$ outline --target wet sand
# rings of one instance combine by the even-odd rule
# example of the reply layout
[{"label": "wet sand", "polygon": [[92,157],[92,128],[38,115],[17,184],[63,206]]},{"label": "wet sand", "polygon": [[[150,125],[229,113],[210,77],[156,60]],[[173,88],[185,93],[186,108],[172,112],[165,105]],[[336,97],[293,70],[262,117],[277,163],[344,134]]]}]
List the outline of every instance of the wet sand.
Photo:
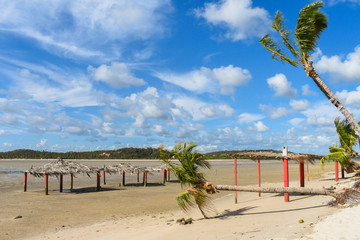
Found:
[{"label": "wet sand", "polygon": [[[2,206],[0,210],[0,239],[53,239],[82,239],[90,239],[78,229],[90,228],[97,234],[96,224],[104,224],[110,228],[107,224],[120,224],[107,231],[110,235],[115,229],[120,229],[124,237],[129,233],[128,239],[137,239],[129,236],[135,232],[148,231],[153,227],[172,226],[177,229],[168,230],[170,235],[165,235],[157,239],[164,239],[177,231],[181,231],[173,221],[177,216],[189,216],[199,220],[194,225],[208,224],[213,221],[203,221],[201,215],[195,210],[185,215],[180,211],[174,198],[182,189],[174,177],[165,186],[161,184],[162,177],[161,173],[149,176],[149,184],[146,188],[136,181],[136,175],[127,175],[126,180],[127,186],[118,187],[122,180],[121,175],[106,175],[106,185],[102,185],[101,191],[96,192],[96,176],[77,175],[74,179],[74,192],[66,191],[71,183],[68,175],[64,177],[64,193],[58,192],[60,182],[55,178],[49,178],[49,196],[44,195],[44,178],[28,177],[28,192],[23,192],[23,171],[33,166],[41,166],[47,162],[43,160],[32,161],[26,160],[14,160],[10,161],[0,160],[0,202]],[[325,206],[331,198],[320,196],[311,197],[307,196],[290,196],[291,203],[284,203],[282,195],[264,194],[259,198],[257,193],[238,193],[239,203],[235,206],[233,194],[225,191],[213,196],[213,203],[220,213],[231,209],[229,214],[223,216],[221,221],[225,222],[229,219],[235,219],[241,216],[242,221],[253,221],[261,223],[260,219],[269,219],[262,223],[266,226],[266,221],[283,221],[287,218],[281,219],[288,209],[302,209],[311,212],[318,211],[317,216],[327,216],[335,210]],[[213,168],[205,171],[208,180],[215,184],[233,184],[234,176],[232,161],[223,160],[211,161]],[[262,185],[276,183],[281,186],[283,180],[282,165],[281,161],[262,161],[261,170]],[[238,168],[238,185],[257,185],[257,163],[249,160],[239,161]],[[314,166],[309,164],[310,172],[310,182],[306,181],[305,185],[314,184],[318,187],[328,184],[334,185],[333,175],[329,175],[328,180],[318,181],[321,175],[334,169],[334,165],[328,165],[322,170],[317,162]],[[289,164],[291,186],[298,186],[299,171],[297,164]],[[92,166],[101,166],[125,161],[77,161]],[[161,161],[127,161],[139,166],[153,166],[160,165]],[[253,229],[265,233],[261,226],[248,225],[242,233]],[[275,210],[282,214],[270,214],[275,205],[281,209]],[[106,235],[105,229],[99,228],[102,233]],[[72,233],[66,236],[65,231]],[[255,237],[261,235],[254,232]],[[79,236],[73,238],[69,236]]]}]

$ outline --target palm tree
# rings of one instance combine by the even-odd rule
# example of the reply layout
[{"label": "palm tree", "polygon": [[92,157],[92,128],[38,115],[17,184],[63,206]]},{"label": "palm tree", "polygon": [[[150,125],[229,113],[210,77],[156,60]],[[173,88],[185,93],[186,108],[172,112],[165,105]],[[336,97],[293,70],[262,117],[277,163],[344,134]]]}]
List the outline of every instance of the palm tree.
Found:
[{"label": "palm tree", "polygon": [[326,155],[320,160],[320,164],[323,166],[326,161],[338,161],[345,170],[350,163],[349,157],[357,157],[359,154],[352,148],[358,144],[358,138],[353,127],[346,119],[341,121],[338,116],[334,121],[337,133],[339,138],[340,146],[330,146],[329,148],[330,154]]},{"label": "palm tree", "polygon": [[[329,101],[342,113],[355,130],[356,135],[360,137],[360,127],[359,125],[341,102],[322,80],[316,72],[311,61],[311,54],[314,52],[321,34],[327,27],[327,23],[328,23],[326,15],[318,9],[325,7],[323,1],[317,1],[307,5],[301,10],[299,14],[295,31],[295,39],[294,37],[284,24],[283,14],[279,11],[276,12],[275,18],[272,27],[280,34],[284,46],[281,46],[273,40],[270,34],[265,35],[260,41],[263,46],[272,53],[273,59],[288,63],[295,67],[302,67],[305,71],[308,77],[310,77],[324,94]],[[292,57],[288,57],[284,53],[286,50],[291,53]]]},{"label": "palm tree", "polygon": [[[163,151],[164,146],[160,146],[160,155],[162,160],[169,168],[179,180],[182,187],[187,186],[188,188],[184,192],[177,195],[176,199],[180,207],[186,211],[195,204],[196,204],[205,218],[209,218],[208,212],[211,210],[210,202],[207,195],[204,191],[208,193],[215,193],[216,191],[212,185],[208,183],[203,173],[200,172],[200,168],[206,168],[210,169],[210,163],[203,158],[203,155],[193,150],[197,145],[191,142],[182,144],[178,143],[172,152]],[[171,159],[176,158],[180,164],[173,163]]]}]

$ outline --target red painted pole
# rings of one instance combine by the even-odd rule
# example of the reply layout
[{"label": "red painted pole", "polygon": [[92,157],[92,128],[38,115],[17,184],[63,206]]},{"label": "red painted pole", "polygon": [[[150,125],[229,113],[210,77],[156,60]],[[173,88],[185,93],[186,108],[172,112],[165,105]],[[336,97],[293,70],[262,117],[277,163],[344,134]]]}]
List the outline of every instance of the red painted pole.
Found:
[{"label": "red painted pole", "polygon": [[163,185],[165,185],[166,179],[166,169],[163,169]]},{"label": "red painted pole", "polygon": [[24,172],[24,192],[28,191],[27,190],[27,172]]},{"label": "red painted pole", "polygon": [[341,166],[341,171],[342,179],[344,179],[345,173],[344,174],[344,170]]},{"label": "red painted pole", "polygon": [[48,174],[45,174],[45,195],[48,195]]},{"label": "red painted pole", "polygon": [[[258,186],[261,187],[261,181],[260,166],[260,158],[258,158]],[[259,194],[259,198],[261,196],[261,192],[259,192],[258,196]]]},{"label": "red painted pole", "polygon": [[305,183],[304,172],[304,162],[300,162],[299,160],[299,171],[300,183],[300,187],[305,187]]},{"label": "red painted pole", "polygon": [[306,160],[307,172],[307,178],[309,182],[309,171],[308,160]]},{"label": "red painted pole", "polygon": [[139,182],[139,171],[137,171],[137,182]]},{"label": "red painted pole", "polygon": [[335,166],[335,181],[338,181],[338,171],[339,173],[338,166],[338,161],[336,161]]},{"label": "red painted pole", "polygon": [[[234,179],[234,183],[236,187],[237,185],[237,160],[235,156],[234,159],[234,176],[235,174]],[[235,191],[235,204],[237,204],[237,191]]]},{"label": "red painted pole", "polygon": [[148,186],[147,185],[147,172],[144,172],[144,187]]},{"label": "red painted pole", "polygon": [[100,189],[100,171],[97,171],[97,186],[96,190],[99,191]]},{"label": "red painted pole", "polygon": [[60,175],[60,190],[58,191],[63,192],[63,175]]},{"label": "red painted pole", "polygon": [[[284,158],[283,160],[284,174],[284,187],[289,187],[289,181],[288,164],[288,159]],[[284,193],[284,200],[285,202],[289,202],[289,193]]]},{"label": "red painted pole", "polygon": [[71,180],[70,185],[70,190],[73,190],[73,174],[71,174],[70,177],[70,182]]},{"label": "red painted pole", "polygon": [[106,179],[105,170],[103,170],[103,184],[106,185]]}]

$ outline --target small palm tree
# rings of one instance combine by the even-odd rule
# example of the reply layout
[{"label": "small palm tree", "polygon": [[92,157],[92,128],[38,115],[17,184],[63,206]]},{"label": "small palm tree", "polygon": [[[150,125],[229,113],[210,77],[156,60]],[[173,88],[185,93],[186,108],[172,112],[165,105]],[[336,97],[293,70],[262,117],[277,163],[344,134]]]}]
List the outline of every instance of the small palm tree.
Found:
[{"label": "small palm tree", "polygon": [[[317,1],[307,5],[301,10],[299,14],[295,31],[295,39],[294,37],[284,24],[283,14],[279,11],[276,12],[275,18],[272,27],[280,34],[284,46],[279,45],[278,43],[274,41],[270,34],[265,35],[260,41],[263,46],[272,53],[273,59],[288,63],[295,67],[302,67],[305,71],[308,77],[312,78],[312,79],[318,87],[331,102],[345,117],[355,130],[356,135],[360,136],[360,127],[353,117],[335,95],[322,80],[316,72],[311,61],[311,54],[314,52],[321,34],[327,27],[327,16],[319,9],[324,7],[324,3],[321,1]],[[292,57],[288,57],[284,52],[286,50],[291,53]]]},{"label": "small palm tree", "polygon": [[[180,207],[186,211],[196,204],[205,218],[209,218],[208,212],[211,208],[208,195],[204,191],[208,193],[215,193],[216,191],[211,184],[208,184],[203,173],[200,172],[200,168],[206,168],[210,169],[210,163],[203,158],[203,155],[193,150],[197,145],[191,142],[182,144],[178,143],[172,152],[167,152],[163,151],[164,146],[160,147],[160,155],[163,162],[168,165],[169,168],[179,180],[182,187],[186,186],[188,187],[186,191],[177,195],[176,199]],[[170,160],[174,158],[178,160],[180,164],[174,163]]]},{"label": "small palm tree", "polygon": [[358,153],[352,148],[358,144],[358,138],[353,127],[346,119],[341,121],[338,116],[334,121],[337,133],[339,138],[340,146],[330,146],[329,149],[330,153],[322,158],[320,163],[322,167],[326,161],[338,161],[345,170],[350,163],[350,157],[357,157]]}]

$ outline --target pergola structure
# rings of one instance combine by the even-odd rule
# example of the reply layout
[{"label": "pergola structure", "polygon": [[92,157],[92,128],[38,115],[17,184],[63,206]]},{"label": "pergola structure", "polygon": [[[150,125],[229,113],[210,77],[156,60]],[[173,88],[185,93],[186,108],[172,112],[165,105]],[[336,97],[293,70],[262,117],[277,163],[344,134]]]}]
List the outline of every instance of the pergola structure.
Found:
[{"label": "pergola structure", "polygon": [[60,192],[64,191],[63,190],[63,175],[70,175],[71,184],[70,186],[70,190],[74,189],[73,188],[73,179],[74,175],[79,174],[87,174],[90,178],[90,174],[96,174],[97,178],[97,185],[96,190],[99,191],[100,189],[100,174],[102,170],[104,180],[104,184],[106,184],[105,173],[112,174],[122,174],[122,186],[125,186],[125,173],[137,174],[137,180],[139,183],[139,174],[143,172],[143,183],[145,187],[147,184],[147,175],[155,172],[159,172],[163,171],[163,184],[165,184],[166,178],[166,170],[164,165],[156,167],[141,167],[135,166],[129,163],[120,163],[116,165],[108,166],[104,166],[103,168],[93,167],[71,161],[67,161],[60,158],[52,162],[48,163],[43,166],[29,169],[24,172],[24,192],[28,191],[27,190],[27,180],[28,174],[32,175],[36,177],[45,177],[45,194],[48,195],[48,176],[55,176],[60,179]]}]

